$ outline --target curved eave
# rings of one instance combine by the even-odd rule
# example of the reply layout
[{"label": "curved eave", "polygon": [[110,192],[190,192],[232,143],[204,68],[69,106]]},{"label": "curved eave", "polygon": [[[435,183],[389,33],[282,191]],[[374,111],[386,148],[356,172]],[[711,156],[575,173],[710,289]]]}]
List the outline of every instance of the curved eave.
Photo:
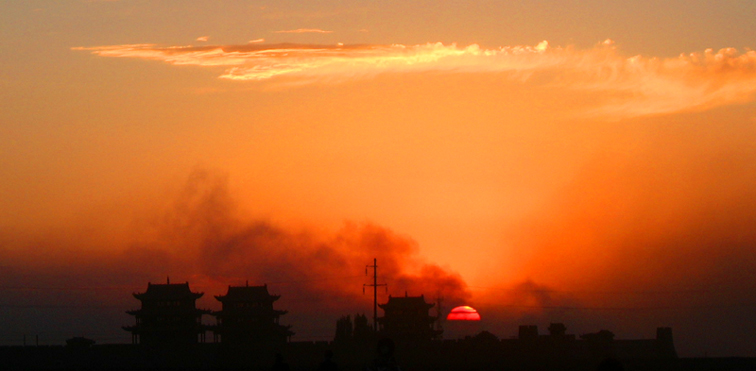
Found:
[{"label": "curved eave", "polygon": [[135,298],[141,301],[148,300],[181,300],[187,297],[191,298],[195,300],[200,298],[204,296],[204,292],[192,292],[188,294],[181,298],[164,298],[154,294],[145,292],[146,293],[131,293]]},{"label": "curved eave", "polygon": [[[412,310],[413,309],[418,309],[415,307],[408,307],[403,305],[391,304],[388,303],[384,304],[378,304],[379,307],[385,310],[386,309],[395,309],[393,308],[400,309],[408,309]],[[436,305],[433,303],[424,303],[424,305],[423,305],[426,309],[430,309]]]},{"label": "curved eave", "polygon": [[190,311],[183,311],[161,310],[152,310],[146,311],[142,309],[137,310],[129,310],[124,312],[128,314],[136,316],[159,315],[171,315],[178,314],[183,315],[189,313],[197,315],[202,315],[206,314],[210,315],[214,313],[212,310],[206,309],[193,309]]},{"label": "curved eave", "polygon": [[230,297],[227,295],[217,295],[213,297],[220,302],[223,303],[227,302],[232,303],[238,302],[241,303],[257,303],[272,304],[280,298],[280,295],[272,295],[267,298],[263,298],[263,300],[251,300],[245,299],[241,300],[237,297]]},{"label": "curved eave", "polygon": [[252,313],[244,311],[222,311],[211,311],[210,315],[220,318],[237,317],[244,317],[248,316],[257,317],[276,317],[284,315],[289,312],[285,310],[275,310],[270,312],[262,313]]}]

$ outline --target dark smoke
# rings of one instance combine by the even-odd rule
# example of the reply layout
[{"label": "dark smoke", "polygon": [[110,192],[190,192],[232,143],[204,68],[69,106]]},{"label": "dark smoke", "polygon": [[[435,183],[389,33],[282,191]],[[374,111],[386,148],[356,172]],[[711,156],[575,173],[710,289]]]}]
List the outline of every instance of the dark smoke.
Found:
[{"label": "dark smoke", "polygon": [[[102,341],[129,338],[119,327],[134,320],[121,313],[139,305],[130,292],[145,290],[147,282],[164,282],[168,275],[173,282],[189,281],[194,291],[203,291],[207,294],[197,304],[217,310],[219,304],[211,296],[224,294],[228,285],[240,285],[248,281],[251,285],[268,284],[270,292],[283,296],[275,305],[290,312],[282,318],[282,323],[291,324],[300,339],[331,339],[335,330],[335,321],[343,314],[365,313],[372,317],[372,295],[363,294],[363,284],[372,282],[372,269],[366,277],[365,268],[377,258],[380,283],[388,283],[388,294],[424,295],[430,303],[439,295],[454,303],[460,303],[470,296],[460,275],[421,260],[417,243],[410,238],[372,224],[349,223],[332,235],[286,230],[264,220],[245,220],[229,192],[226,178],[207,171],[197,171],[192,174],[178,197],[159,213],[146,217],[148,230],[134,232],[139,237],[120,253],[79,249],[75,246],[62,246],[53,236],[39,246],[30,246],[26,251],[2,255],[2,265],[13,267],[3,271],[4,310],[8,316],[20,316],[24,318],[5,342],[14,343],[22,333],[43,332],[57,339],[87,334]],[[72,318],[92,312],[101,312],[102,321],[89,326],[80,319],[72,319],[82,326],[71,326]],[[37,314],[21,313],[18,303],[37,310]],[[385,302],[388,296],[381,288],[379,302]],[[70,324],[60,326],[61,320]]]}]

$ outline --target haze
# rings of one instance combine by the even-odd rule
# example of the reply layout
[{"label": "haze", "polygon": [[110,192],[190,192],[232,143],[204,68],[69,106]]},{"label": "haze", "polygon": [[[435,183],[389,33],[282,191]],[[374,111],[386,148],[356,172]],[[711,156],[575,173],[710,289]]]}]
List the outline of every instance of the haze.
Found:
[{"label": "haze", "polygon": [[133,320],[123,312],[138,305],[130,293],[144,290],[148,282],[189,281],[192,288],[206,293],[198,305],[213,308],[228,284],[267,284],[289,314],[281,321],[293,325],[294,340],[331,339],[339,315],[371,312],[371,297],[362,293],[365,266],[378,259],[380,281],[388,283],[388,295],[444,296],[444,308],[470,304],[481,313],[480,327],[505,338],[515,334],[518,325],[564,322],[571,334],[610,329],[620,338],[651,338],[659,326],[671,326],[681,356],[756,356],[756,280],[756,190],[756,52],[752,51],[756,5],[748,1],[557,1],[372,2],[63,0],[0,3],[0,305],[3,344],[20,344],[23,335],[41,334],[41,340],[56,344],[71,336],[87,336],[102,342],[128,342],[129,334],[119,328]]}]

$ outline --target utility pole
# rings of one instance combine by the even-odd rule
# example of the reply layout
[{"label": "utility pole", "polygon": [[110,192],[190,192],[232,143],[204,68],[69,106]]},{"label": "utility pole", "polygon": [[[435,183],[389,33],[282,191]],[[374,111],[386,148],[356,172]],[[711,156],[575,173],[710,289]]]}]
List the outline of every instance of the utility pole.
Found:
[{"label": "utility pole", "polygon": [[437,315],[436,326],[436,330],[441,331],[440,337],[443,338],[443,334],[442,319],[443,313],[442,304],[444,300],[439,291],[437,299]]},{"label": "utility pole", "polygon": [[383,286],[387,288],[387,284],[377,284],[377,259],[374,258],[374,264],[366,266],[366,276],[368,273],[368,268],[373,268],[374,272],[374,277],[373,284],[363,284],[363,294],[365,291],[365,287],[373,287],[374,291],[374,312],[373,319],[374,331],[378,332],[377,317],[377,289],[379,286]]}]

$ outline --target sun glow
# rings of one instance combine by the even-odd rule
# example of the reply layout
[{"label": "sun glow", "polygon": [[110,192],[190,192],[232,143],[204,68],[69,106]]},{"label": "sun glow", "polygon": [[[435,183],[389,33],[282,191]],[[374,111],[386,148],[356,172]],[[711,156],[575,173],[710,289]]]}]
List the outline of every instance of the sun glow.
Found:
[{"label": "sun glow", "polygon": [[477,310],[469,306],[459,306],[451,310],[447,317],[447,320],[462,321],[479,321],[481,318]]}]

